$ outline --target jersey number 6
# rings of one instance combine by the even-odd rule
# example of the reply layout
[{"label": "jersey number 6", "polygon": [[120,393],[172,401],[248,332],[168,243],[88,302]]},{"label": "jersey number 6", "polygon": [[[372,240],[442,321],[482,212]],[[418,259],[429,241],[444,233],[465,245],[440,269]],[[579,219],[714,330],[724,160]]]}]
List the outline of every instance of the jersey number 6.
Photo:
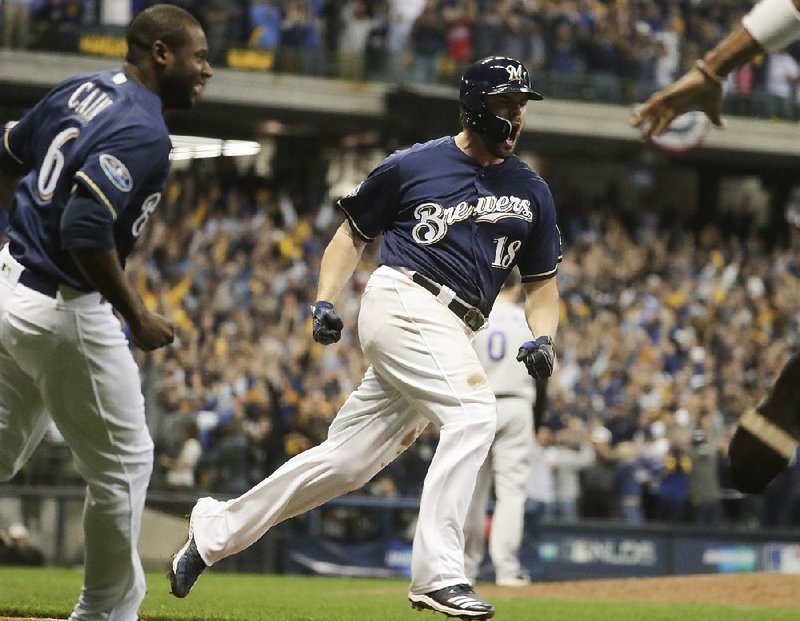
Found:
[{"label": "jersey number 6", "polygon": [[64,163],[64,157],[62,149],[66,143],[78,137],[80,133],[79,128],[71,127],[61,131],[52,141],[46,153],[39,170],[37,184],[37,188],[42,200],[49,201],[52,197],[63,169]]}]

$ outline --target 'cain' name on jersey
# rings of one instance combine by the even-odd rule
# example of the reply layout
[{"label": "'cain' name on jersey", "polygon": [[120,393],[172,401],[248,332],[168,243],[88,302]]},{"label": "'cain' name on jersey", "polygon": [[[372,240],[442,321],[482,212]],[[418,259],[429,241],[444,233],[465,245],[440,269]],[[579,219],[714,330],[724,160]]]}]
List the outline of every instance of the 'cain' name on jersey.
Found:
[{"label": "'cain' name on jersey", "polygon": [[475,215],[475,222],[489,222],[493,223],[505,218],[518,218],[528,222],[532,222],[533,216],[530,206],[530,201],[514,196],[486,196],[478,199],[477,205],[473,205],[463,201],[452,207],[444,207],[437,203],[429,202],[418,205],[414,211],[414,216],[420,222],[412,229],[412,234],[416,242],[422,245],[429,245],[440,241],[447,233],[449,226]]},{"label": "'cain' name on jersey", "polygon": [[100,90],[90,81],[78,87],[72,94],[67,102],[69,108],[86,123],[90,122],[94,118],[113,104],[113,100],[105,93]]}]

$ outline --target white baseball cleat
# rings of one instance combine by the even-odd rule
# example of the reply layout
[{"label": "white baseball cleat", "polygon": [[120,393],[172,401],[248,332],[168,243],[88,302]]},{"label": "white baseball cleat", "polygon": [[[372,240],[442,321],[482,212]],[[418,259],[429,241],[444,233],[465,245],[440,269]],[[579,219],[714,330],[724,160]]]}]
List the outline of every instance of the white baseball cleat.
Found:
[{"label": "white baseball cleat", "polygon": [[496,579],[496,586],[517,588],[531,585],[532,583],[531,577],[524,573],[520,573],[513,576]]}]

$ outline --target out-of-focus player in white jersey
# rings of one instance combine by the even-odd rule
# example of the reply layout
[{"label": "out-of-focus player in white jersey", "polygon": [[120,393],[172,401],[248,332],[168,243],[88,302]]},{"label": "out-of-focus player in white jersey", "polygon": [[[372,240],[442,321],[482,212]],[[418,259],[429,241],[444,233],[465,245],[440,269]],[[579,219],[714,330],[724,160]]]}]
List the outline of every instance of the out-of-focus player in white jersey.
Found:
[{"label": "out-of-focus player in white jersey", "polygon": [[519,273],[516,269],[509,274],[489,316],[488,328],[478,333],[473,343],[496,398],[498,418],[495,439],[478,476],[476,487],[465,524],[465,567],[467,575],[474,584],[484,555],[484,525],[490,493],[493,483],[496,500],[489,543],[489,552],[498,585],[514,587],[530,584],[530,576],[520,566],[519,551],[523,531],[527,481],[530,474],[534,426],[534,403],[543,406],[544,383],[539,384],[539,396],[533,380],[516,360],[516,344],[530,339],[530,332],[520,300],[522,289]]}]

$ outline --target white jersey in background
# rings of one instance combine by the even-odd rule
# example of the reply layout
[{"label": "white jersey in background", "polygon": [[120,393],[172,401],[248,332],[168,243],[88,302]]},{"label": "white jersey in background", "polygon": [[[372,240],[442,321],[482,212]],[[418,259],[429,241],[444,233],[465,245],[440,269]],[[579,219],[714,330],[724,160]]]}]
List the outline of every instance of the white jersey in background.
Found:
[{"label": "white jersey in background", "polygon": [[497,584],[503,586],[522,586],[530,582],[519,563],[519,549],[523,533],[526,487],[530,472],[530,461],[533,442],[533,407],[535,399],[535,384],[523,365],[516,360],[517,350],[522,343],[532,338],[522,306],[498,299],[489,317],[488,328],[477,333],[474,345],[497,401],[498,418],[496,434],[488,456],[479,473],[475,491],[465,524],[466,574],[473,582],[477,577],[484,550],[483,529],[491,487],[493,482],[496,500],[489,544],[489,554],[494,567]]},{"label": "white jersey in background", "polygon": [[535,389],[533,380],[528,374],[525,366],[516,360],[517,350],[522,343],[531,339],[531,333],[527,323],[523,307],[521,305],[498,300],[490,314],[487,329],[477,333],[473,344],[476,350],[478,357],[486,372],[489,383],[496,397],[502,398],[512,396],[527,399],[532,405],[535,398]]}]

